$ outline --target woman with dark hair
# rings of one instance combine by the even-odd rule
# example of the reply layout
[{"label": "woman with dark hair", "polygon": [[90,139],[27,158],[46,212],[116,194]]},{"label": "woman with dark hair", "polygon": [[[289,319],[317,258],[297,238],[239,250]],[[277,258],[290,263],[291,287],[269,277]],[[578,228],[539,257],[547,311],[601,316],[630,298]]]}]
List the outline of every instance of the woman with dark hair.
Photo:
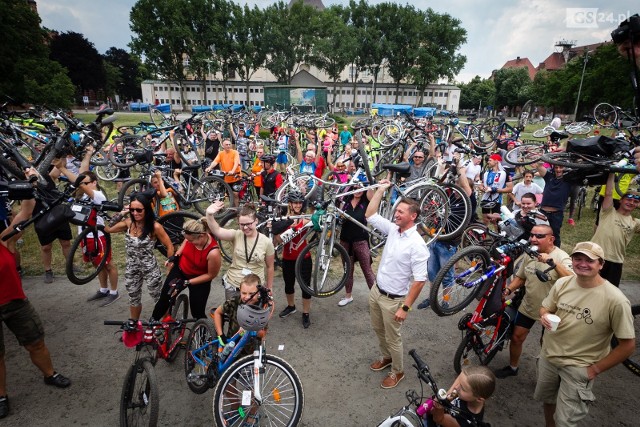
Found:
[{"label": "woman with dark hair", "polygon": [[[372,270],[371,265],[371,258],[369,244],[369,234],[366,230],[349,220],[345,220],[342,225],[342,229],[340,237],[341,244],[349,253],[354,266],[356,260],[359,263],[369,289],[375,284],[375,275]],[[363,191],[345,197],[345,204],[344,211],[360,223],[366,227],[367,222],[365,217],[365,213],[369,202],[369,195]],[[354,271],[352,267],[345,286],[346,296],[339,301],[338,305],[341,307],[345,306],[353,301],[352,290],[354,281],[353,277]]]},{"label": "woman with dark hair", "polygon": [[[173,266],[167,276],[159,299],[151,316],[158,321],[163,318],[169,308],[170,298],[176,296],[186,287],[189,291],[189,301],[192,316],[197,319],[206,317],[205,310],[211,287],[211,281],[218,275],[221,265],[221,256],[217,242],[210,232],[205,217],[198,220],[187,220],[183,227],[183,234],[185,239],[173,257],[168,260]],[[175,291],[170,291],[173,285]]]},{"label": "woman with dark hair", "polygon": [[[159,300],[162,284],[162,275],[154,254],[156,240],[160,241],[167,249],[168,260],[164,265],[170,269],[174,266],[170,261],[174,253],[173,244],[162,226],[156,222],[150,200],[144,194],[131,194],[129,205],[120,213],[114,216],[105,228],[105,232],[112,233],[125,232],[126,259],[125,286],[129,295],[130,313],[130,319],[139,319],[142,309],[141,296],[142,286],[145,282],[148,290],[155,303]],[[130,213],[130,217],[124,216]]]}]

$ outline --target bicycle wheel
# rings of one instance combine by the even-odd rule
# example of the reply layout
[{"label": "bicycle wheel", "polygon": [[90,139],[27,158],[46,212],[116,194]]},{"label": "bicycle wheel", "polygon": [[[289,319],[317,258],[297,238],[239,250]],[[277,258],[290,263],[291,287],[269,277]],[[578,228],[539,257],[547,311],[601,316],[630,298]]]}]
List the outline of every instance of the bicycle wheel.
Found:
[{"label": "bicycle wheel", "polygon": [[[237,216],[235,212],[228,212],[224,217],[220,219],[216,219],[220,226],[221,227],[227,229],[239,229],[238,221],[237,220]],[[230,241],[218,240],[218,244],[224,261],[231,263],[232,261],[234,247],[233,246],[233,242]]]},{"label": "bicycle wheel", "polygon": [[96,227],[87,227],[75,238],[71,246],[69,254],[66,260],[65,268],[68,279],[73,283],[77,285],[83,285],[96,278],[106,263],[111,250],[111,235],[104,232],[104,226],[98,226]]},{"label": "bicycle wheel", "polygon": [[565,126],[565,132],[574,135],[588,134],[592,131],[592,127],[589,123],[585,122],[575,122]]},{"label": "bicycle wheel", "polygon": [[130,195],[135,192],[139,193],[148,190],[151,186],[150,182],[146,180],[141,178],[136,178],[124,183],[118,195],[118,202],[119,206],[123,207],[129,205]]},{"label": "bicycle wheel", "polygon": [[494,144],[499,135],[499,130],[501,126],[502,122],[500,119],[494,117],[486,119],[481,125],[480,124],[479,133],[475,147],[480,150],[487,150],[493,147]]},{"label": "bicycle wheel", "polygon": [[[624,366],[636,375],[640,377],[640,343],[637,338],[640,331],[640,305],[632,305],[631,308],[632,314],[634,317],[634,326],[636,335],[635,346],[635,350],[633,354],[628,358],[622,362]],[[618,341],[614,336],[611,344],[612,348],[618,346]]]},{"label": "bicycle wheel", "polygon": [[94,170],[96,174],[101,180],[106,181],[112,181],[116,179],[120,174],[120,168],[115,167],[112,163],[108,163],[104,165],[97,165]]},{"label": "bicycle wheel", "polygon": [[[181,294],[177,296],[171,312],[171,318],[176,321],[178,320],[183,321],[188,318],[189,304],[189,300],[187,294]],[[186,323],[181,323],[179,327],[174,325],[169,328],[169,342],[171,346],[186,330]],[[174,362],[182,345],[179,344],[174,347],[165,360],[170,363]]]},{"label": "bicycle wheel", "polygon": [[396,144],[402,137],[403,132],[402,128],[394,123],[389,123],[384,126],[380,129],[378,137],[378,141],[380,145],[386,148],[390,147]]},{"label": "bicycle wheel", "polygon": [[150,119],[157,127],[161,127],[169,123],[168,119],[161,111],[156,108],[151,108],[149,113],[150,115]]},{"label": "bicycle wheel", "polygon": [[545,152],[545,148],[543,144],[533,143],[527,143],[516,147],[510,150],[506,153],[505,160],[509,163],[516,166],[524,166],[538,161]]},{"label": "bicycle wheel", "polygon": [[593,114],[597,124],[604,127],[608,127],[617,123],[617,109],[613,105],[606,103],[600,103],[595,106]]},{"label": "bicycle wheel", "polygon": [[608,159],[599,157],[583,155],[579,155],[575,153],[563,152],[556,152],[552,153],[545,153],[540,160],[555,165],[563,166],[567,168],[580,169],[584,170],[591,169],[596,170],[611,165],[612,161]]},{"label": "bicycle wheel", "polygon": [[[345,248],[337,242],[330,243],[331,238],[320,239],[310,243],[301,251],[296,261],[295,268],[296,278],[302,289],[313,296],[321,298],[328,297],[334,295],[343,288],[350,273],[352,267],[349,255]],[[313,263],[312,272],[310,280],[303,274],[303,259],[310,254]]]},{"label": "bicycle wheel", "polygon": [[321,189],[317,189],[316,182],[309,174],[295,174],[291,180],[287,179],[276,191],[274,198],[280,202],[285,202],[287,195],[294,185],[305,197],[305,201],[313,200],[317,193],[317,191],[321,191]]},{"label": "bicycle wheel", "polygon": [[586,187],[582,186],[583,187],[580,187],[577,199],[577,220],[581,220],[581,214],[582,210],[586,205]]},{"label": "bicycle wheel", "polygon": [[108,152],[108,159],[114,166],[122,168],[131,167],[137,164],[135,156],[143,152],[145,144],[145,140],[144,137],[135,135],[123,135],[117,140],[116,145],[122,145],[122,151],[120,152],[114,149],[114,146],[109,147]]},{"label": "bicycle wheel", "polygon": [[[431,184],[419,184],[406,190],[404,195],[409,198],[416,200],[420,208],[420,213],[417,219],[417,230],[427,244],[438,237],[445,231],[448,218],[450,214],[449,205],[449,198],[442,188]],[[395,207],[399,201],[396,201],[392,210],[395,211]]]},{"label": "bicycle wheel", "polygon": [[212,387],[217,376],[217,346],[212,343],[216,338],[215,328],[209,319],[199,319],[194,325],[189,335],[185,351],[184,364],[185,374],[188,386],[190,390],[197,394],[203,394]]},{"label": "bicycle wheel", "polygon": [[[193,204],[196,209],[201,215],[205,215],[207,207],[212,203],[216,201],[224,201],[227,208],[234,206],[235,196],[229,184],[220,178],[212,176],[207,176],[202,179],[195,189],[195,197],[188,201]],[[226,209],[221,211],[219,215],[223,215],[226,213]]]},{"label": "bicycle wheel", "polygon": [[104,151],[104,148],[100,148],[102,149],[96,151],[92,156],[90,160],[90,164],[94,166],[102,166],[110,164],[107,153]]},{"label": "bicycle wheel", "polygon": [[[213,412],[216,425],[233,427],[246,426],[259,426],[272,425],[293,427],[297,426],[302,416],[304,405],[304,393],[301,381],[298,375],[288,362],[279,357],[267,354],[263,355],[263,369],[254,369],[254,356],[248,356],[240,359],[232,364],[222,375],[216,386],[213,401]],[[256,381],[254,377],[257,372],[261,373],[258,383],[260,390],[255,390]],[[261,397],[261,401],[257,401],[255,395],[257,391]]]},{"label": "bicycle wheel", "polygon": [[494,238],[489,234],[489,230],[486,225],[479,223],[474,223],[464,229],[461,238],[460,249],[466,248],[472,246],[481,246],[488,250],[494,244]]},{"label": "bicycle wheel", "polygon": [[365,149],[364,144],[359,144],[358,149],[359,154],[361,158],[362,165],[360,166],[364,169],[368,182],[368,184],[372,184],[375,182],[369,165],[369,158],[367,154]]},{"label": "bicycle wheel", "polygon": [[430,304],[433,311],[440,316],[446,316],[454,314],[462,310],[474,299],[484,283],[483,276],[489,267],[491,261],[489,253],[484,247],[472,246],[458,251],[442,268],[431,285],[430,294]]},{"label": "bicycle wheel", "polygon": [[315,120],[313,125],[317,128],[329,128],[331,127],[336,123],[334,118],[328,117],[321,117]]},{"label": "bicycle wheel", "polygon": [[[503,347],[503,343],[494,346],[491,342],[495,332],[496,320],[484,323],[480,323],[478,331],[468,331],[464,336],[455,353],[453,362],[455,371],[458,375],[464,367],[474,365],[488,365],[495,356]],[[501,334],[496,336],[500,338]],[[501,325],[501,329],[504,329]]]},{"label": "bicycle wheel", "polygon": [[539,129],[533,132],[532,136],[536,138],[545,138],[555,131],[554,127],[548,126],[543,127],[545,128]]},{"label": "bicycle wheel", "polygon": [[383,152],[378,161],[374,166],[372,172],[373,176],[377,177],[382,174],[387,172],[387,170],[383,168],[383,165],[390,164],[394,164],[400,161],[401,158],[404,151],[402,144],[396,144]]},{"label": "bicycle wheel", "polygon": [[533,116],[534,104],[532,100],[528,100],[522,108],[518,118],[518,126],[517,126],[520,131],[523,131]]},{"label": "bicycle wheel", "polygon": [[127,373],[121,396],[120,405],[120,425],[123,427],[136,426],[156,426],[159,412],[159,398],[157,380],[153,364],[148,360],[144,359],[139,361],[130,367]]},{"label": "bicycle wheel", "polygon": [[[175,212],[171,212],[158,218],[157,221],[164,229],[172,243],[175,252],[184,241],[184,237],[182,233],[184,223],[189,220],[199,220],[201,216],[191,212],[183,211],[179,211]],[[167,257],[167,248],[157,239],[155,247],[163,256]]]},{"label": "bicycle wheel", "polygon": [[447,195],[448,209],[446,213],[444,229],[438,237],[439,240],[448,241],[457,239],[463,232],[471,220],[472,214],[472,207],[470,198],[462,188],[454,184],[442,184],[442,188]]}]

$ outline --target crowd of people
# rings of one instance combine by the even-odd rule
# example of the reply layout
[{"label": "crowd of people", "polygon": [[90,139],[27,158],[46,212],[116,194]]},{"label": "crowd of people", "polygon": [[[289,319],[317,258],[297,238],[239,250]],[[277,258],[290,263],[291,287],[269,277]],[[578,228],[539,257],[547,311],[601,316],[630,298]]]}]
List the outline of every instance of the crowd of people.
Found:
[{"label": "crowd of people", "polygon": [[[457,183],[475,201],[477,188],[481,193],[479,206],[484,224],[495,225],[504,204],[515,209],[515,219],[524,231],[523,237],[538,248],[537,257],[524,257],[503,293],[523,292],[509,348],[509,365],[493,372],[484,366],[465,369],[448,391],[476,424],[483,422],[484,402],[493,394],[497,380],[518,375],[524,342],[537,321],[544,327],[534,397],[542,402],[546,426],[577,426],[587,413],[595,378],[627,358],[635,349],[635,334],[629,299],[619,290],[626,250],[634,235],[640,232],[640,221],[631,215],[640,204],[640,192],[630,187],[615,195],[614,174],[610,174],[601,194],[599,222],[591,240],[578,243],[569,252],[561,249],[561,235],[566,205],[572,193],[572,184],[565,179],[563,167],[538,163],[524,170],[505,169],[504,154],[515,141],[506,139],[484,158],[477,155],[462,163],[452,150],[437,150],[434,134],[429,134],[428,147],[409,146],[402,158],[411,165],[405,183],[421,179],[433,167],[455,158]],[[286,298],[279,316],[283,319],[296,313],[294,266],[306,243],[298,236],[289,241],[287,234],[300,230],[309,220],[302,216],[308,209],[304,188],[291,188],[287,195],[287,214],[295,218],[271,238],[259,231],[256,209],[248,204],[238,208],[237,229],[223,228],[218,222],[218,214],[226,207],[222,201],[212,203],[201,220],[190,220],[183,225],[183,241],[176,250],[156,217],[177,209],[175,188],[166,188],[159,170],[152,180],[153,194],[133,193],[127,206],[107,223],[100,219],[106,233],[124,233],[125,259],[125,283],[131,320],[147,316],[162,320],[174,296],[188,288],[191,316],[205,319],[212,282],[218,278],[224,288],[224,301],[212,311],[221,343],[239,329],[233,318],[239,306],[253,300],[258,285],[273,290],[275,273],[275,246],[282,242],[282,274]],[[372,331],[378,342],[378,358],[369,365],[376,373],[390,369],[380,383],[383,389],[395,388],[405,377],[402,326],[411,316],[413,306],[425,310],[430,302],[419,297],[448,259],[455,253],[459,242],[435,240],[428,246],[416,229],[421,209],[414,199],[401,198],[390,219],[377,213],[391,182],[383,178],[376,190],[355,193],[341,201],[341,207],[359,223],[344,222],[339,239],[354,263],[358,262],[369,290],[368,304]],[[205,173],[219,168],[239,201],[236,186],[241,169],[249,170],[260,195],[272,196],[284,182],[290,144],[296,145],[297,172],[343,183],[356,171],[359,144],[375,158],[374,141],[364,132],[359,136],[352,134],[348,127],[306,132],[304,147],[300,133],[281,125],[270,129],[275,148],[270,154],[263,145],[257,145],[249,129],[202,132],[204,157],[209,160]],[[6,282],[0,289],[0,320],[11,330],[43,375],[45,384],[65,389],[72,381],[56,372],[44,341],[43,324],[22,289],[20,260],[13,240],[0,244],[0,271]],[[50,186],[61,176],[78,185],[77,197],[99,204],[106,200],[97,177],[89,168],[90,150],[78,166],[70,159],[57,159],[47,180]],[[72,234],[69,224],[38,234],[46,284],[54,281],[51,247],[57,239],[66,258]],[[105,267],[98,277],[99,289],[87,299],[108,306],[119,299],[119,271],[108,252]],[[192,143],[178,140],[171,135],[172,147],[166,148],[167,163],[176,163],[170,173],[175,178],[191,171]],[[3,339],[0,328],[0,419],[9,414]],[[367,225],[386,235],[386,243],[377,266],[372,265]],[[440,425],[464,425],[464,419],[447,416],[437,404],[431,415]],[[302,326],[309,329],[312,296],[302,289]],[[353,302],[353,269],[338,304],[343,309]],[[231,265],[223,271],[219,241],[232,243]],[[39,208],[37,202],[24,201],[12,224]],[[143,314],[141,298],[144,284],[155,305],[152,312]],[[640,44],[620,44],[620,52],[627,56],[631,50],[640,59]],[[166,260],[159,263],[154,250],[158,241],[167,249]],[[302,275],[311,277],[312,258],[302,260]],[[3,235],[11,229],[11,217],[5,213]],[[610,350],[611,335],[615,335],[620,345]],[[545,281],[536,272],[542,268],[550,274]],[[233,319],[224,333],[222,319]],[[640,151],[634,155],[640,171]],[[187,156],[177,156],[175,150],[182,150]],[[571,216],[566,223],[576,225]]]}]

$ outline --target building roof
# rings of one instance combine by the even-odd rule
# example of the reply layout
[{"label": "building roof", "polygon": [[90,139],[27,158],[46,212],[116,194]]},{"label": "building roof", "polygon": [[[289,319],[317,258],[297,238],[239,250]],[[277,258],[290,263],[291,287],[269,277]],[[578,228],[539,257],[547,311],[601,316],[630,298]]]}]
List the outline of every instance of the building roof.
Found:
[{"label": "building roof", "polygon": [[[322,0],[302,0],[303,3],[307,5],[311,6],[317,9],[318,10],[324,10],[325,8],[324,4],[323,4]],[[290,0],[289,5],[290,8],[294,3],[301,0]]]},{"label": "building roof", "polygon": [[530,79],[533,80],[536,73],[536,69],[528,58],[517,57],[516,59],[510,60],[505,63],[502,67],[502,69],[509,68],[526,68],[528,72]]},{"label": "building roof", "polygon": [[577,56],[581,55],[586,51],[593,52],[599,47],[612,42],[604,42],[578,46],[573,46],[565,49],[561,52],[554,52],[548,56],[545,60],[538,65],[537,70],[543,70],[554,71],[563,68],[566,63]]}]

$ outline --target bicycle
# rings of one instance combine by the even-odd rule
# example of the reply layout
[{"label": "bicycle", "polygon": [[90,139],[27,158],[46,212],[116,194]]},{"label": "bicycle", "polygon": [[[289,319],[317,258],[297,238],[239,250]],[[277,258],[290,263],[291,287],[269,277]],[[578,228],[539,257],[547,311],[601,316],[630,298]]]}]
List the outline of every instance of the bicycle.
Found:
[{"label": "bicycle", "polygon": [[[238,309],[238,322],[241,329],[224,344],[235,343],[227,356],[223,358],[224,348],[216,337],[215,329],[209,319],[200,319],[195,325],[189,336],[184,362],[185,372],[188,386],[193,392],[201,394],[214,387],[213,412],[216,425],[225,426],[271,425],[296,426],[301,419],[304,405],[304,393],[300,379],[291,365],[281,358],[273,355],[267,354],[259,331],[265,327],[274,308],[269,290],[258,285],[259,302],[256,306],[241,304]],[[242,349],[250,343],[256,344],[257,348],[253,355],[237,358]]]},{"label": "bicycle", "polygon": [[[113,325],[120,326],[123,332],[122,340],[126,347],[135,347],[136,353],[133,361],[126,373],[120,400],[120,427],[139,426],[146,426],[153,427],[157,425],[160,402],[155,366],[158,359],[163,359],[170,363],[176,359],[184,338],[187,324],[195,321],[195,319],[187,319],[188,309],[188,296],[179,294],[172,302],[172,306],[169,313],[160,321],[151,321],[147,322],[134,320],[120,321],[105,320],[103,325]],[[144,349],[146,354],[141,354]]]},{"label": "bicycle", "polygon": [[[415,390],[406,391],[405,395],[409,403],[384,420],[378,427],[419,427],[433,425],[432,421],[428,421],[429,416],[428,411],[432,406],[434,401],[439,403],[447,413],[457,417],[463,416],[469,421],[467,425],[479,427],[472,415],[465,416],[466,411],[453,405],[451,401],[455,398],[455,395],[448,395],[445,389],[439,389],[432,375],[429,367],[417,354],[415,349],[411,349],[408,354],[414,359],[413,367],[416,368],[421,387],[421,391],[419,395]],[[423,388],[425,383],[431,390],[431,395],[424,403]]]}]

